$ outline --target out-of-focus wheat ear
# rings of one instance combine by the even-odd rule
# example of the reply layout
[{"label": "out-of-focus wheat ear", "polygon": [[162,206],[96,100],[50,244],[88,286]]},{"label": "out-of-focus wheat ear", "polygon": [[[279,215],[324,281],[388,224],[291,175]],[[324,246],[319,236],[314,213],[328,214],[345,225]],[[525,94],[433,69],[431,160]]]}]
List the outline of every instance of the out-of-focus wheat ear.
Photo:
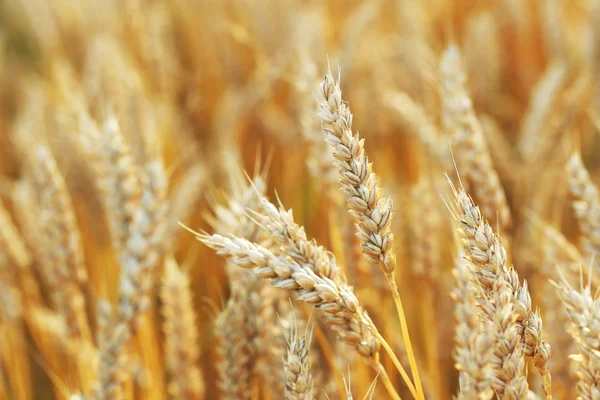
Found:
[{"label": "out-of-focus wheat ear", "polygon": [[[78,279],[74,270],[68,268],[67,261],[62,257],[68,253],[61,241],[61,233],[59,229],[63,221],[58,221],[61,217],[60,208],[56,206],[56,199],[49,186],[45,187],[51,192],[46,192],[44,196],[37,196],[44,194],[34,191],[32,183],[23,181],[16,185],[12,196],[18,206],[15,210],[26,239],[35,257],[40,275],[46,288],[50,294],[51,302],[53,306],[67,322],[70,337],[92,342],[85,307],[85,302]],[[38,290],[32,287],[26,279],[24,289],[34,293]],[[23,277],[27,279],[28,273]]]},{"label": "out-of-focus wheat ear", "polygon": [[452,161],[446,140],[424,108],[405,93],[401,92],[392,92],[387,95],[386,102],[388,106],[393,112],[398,122],[404,125],[408,125],[409,133],[417,136],[431,154],[435,156],[445,168],[449,169],[452,165]]},{"label": "out-of-focus wheat ear", "polygon": [[506,197],[497,172],[494,168],[481,126],[473,108],[472,102],[466,90],[466,78],[460,51],[455,45],[450,45],[444,52],[440,61],[440,68],[442,85],[441,90],[443,116],[442,120],[444,129],[451,137],[452,151],[455,156],[459,173],[478,201],[486,218],[499,226],[502,232],[511,226],[512,218]]},{"label": "out-of-focus wheat ear", "polygon": [[122,275],[120,285],[120,296],[119,311],[121,320],[132,323],[144,309],[153,283],[156,278],[155,270],[163,255],[166,248],[165,227],[167,178],[162,160],[157,158],[144,165],[141,196],[139,204],[133,215],[129,235],[121,254]]},{"label": "out-of-focus wheat ear", "polygon": [[422,282],[422,302],[420,322],[423,330],[429,330],[432,334],[427,335],[426,346],[427,367],[433,388],[436,392],[435,397],[442,397],[442,382],[439,359],[438,332],[439,317],[436,315],[438,310],[436,300],[437,283],[440,273],[440,251],[441,247],[440,232],[443,228],[440,208],[437,202],[438,198],[433,181],[423,175],[418,182],[410,187],[409,194],[411,200],[409,210],[411,223],[409,224],[412,235],[412,242],[410,247],[412,254],[412,265],[414,276]]},{"label": "out-of-focus wheat ear", "polygon": [[127,20],[128,40],[133,41],[133,51],[144,65],[142,71],[146,73],[146,82],[150,84],[155,91],[164,96],[174,96],[179,85],[180,71],[179,59],[176,50],[173,21],[170,17],[167,4],[157,3],[146,4],[140,1],[128,3],[126,7]]},{"label": "out-of-focus wheat ear", "polygon": [[[47,253],[42,242],[36,219],[35,210],[39,210],[38,202],[35,199],[33,190],[30,183],[25,181],[19,181],[13,186],[12,199],[12,203],[20,205],[14,208],[15,217],[23,235],[24,242],[30,252],[32,261],[26,268],[22,269],[22,278],[23,292],[25,296],[24,300],[36,304],[42,304],[43,302],[40,287],[42,285],[52,292],[57,282],[55,271],[42,268],[38,260],[48,260]],[[52,294],[49,299],[53,304],[57,302]],[[39,274],[39,278],[32,267],[34,264]]]},{"label": "out-of-focus wheat ear", "polygon": [[200,165],[195,165],[187,170],[179,182],[175,186],[169,196],[168,205],[168,210],[165,218],[166,222],[164,235],[166,239],[176,243],[174,239],[177,235],[177,231],[179,228],[178,222],[186,220],[190,214],[196,201],[198,201],[205,185],[206,181],[206,172],[204,167]]},{"label": "out-of-focus wheat ear", "polygon": [[557,59],[548,65],[545,71],[538,81],[533,90],[530,99],[528,108],[523,118],[517,146],[519,153],[526,162],[531,161],[538,151],[536,144],[550,114],[554,105],[558,98],[559,93],[565,85],[567,76],[567,63],[563,60]]},{"label": "out-of-focus wheat ear", "polygon": [[435,234],[440,231],[442,223],[442,218],[438,211],[439,207],[437,202],[438,198],[435,192],[434,182],[426,177],[422,177],[417,183],[410,187],[411,211],[413,221],[412,225],[414,240],[414,246],[412,246],[413,256],[412,266],[414,274],[422,278],[426,281],[432,284],[438,279],[439,273],[439,262],[440,256],[439,252],[440,242],[439,234]]},{"label": "out-of-focus wheat ear", "polygon": [[121,386],[120,375],[114,372],[115,368],[114,364],[120,360],[125,345],[137,328],[140,316],[150,303],[149,294],[156,278],[156,268],[167,246],[164,234],[166,203],[167,177],[161,158],[150,159],[141,167],[135,167],[116,119],[111,117],[107,120],[103,132],[89,132],[88,150],[96,157],[97,178],[103,194],[103,199],[121,268],[121,276],[119,282],[119,302],[116,314],[112,314],[115,318],[107,337],[103,355],[100,359],[100,385],[103,391],[112,393],[115,387]]},{"label": "out-of-focus wheat ear", "polygon": [[574,198],[572,206],[581,232],[580,241],[583,254],[585,259],[590,259],[592,256],[600,251],[600,194],[596,186],[591,179],[587,170],[579,153],[574,153],[570,158],[566,166],[568,177],[569,189]]},{"label": "out-of-focus wheat ear", "polygon": [[[463,189],[452,186],[455,198],[454,216],[460,223],[458,230],[465,256],[472,266],[474,277],[474,284],[481,289],[480,299],[494,299],[496,286],[500,280],[505,281],[510,288],[512,295],[512,309],[515,315],[510,317],[511,323],[517,326],[521,342],[525,344],[525,354],[532,359],[544,383],[544,390],[547,397],[551,397],[551,375],[547,365],[550,355],[550,346],[542,337],[542,324],[541,317],[532,311],[531,298],[526,280],[521,286],[517,272],[513,267],[507,268],[506,251],[499,236],[494,232],[482,215],[479,209]],[[490,318],[492,313],[487,314]]]},{"label": "out-of-focus wheat ear", "polygon": [[[43,358],[41,365],[56,388],[63,396],[65,391],[70,393],[74,391],[87,395],[92,395],[94,390],[93,386],[97,379],[98,352],[94,343],[75,339],[70,335],[66,319],[59,313],[46,308],[40,305],[31,305],[25,314],[26,322],[35,344]],[[62,385],[70,385],[63,389]]]},{"label": "out-of-focus wheat ear", "polygon": [[515,168],[521,168],[520,162],[517,158],[513,149],[507,139],[504,133],[494,118],[486,114],[482,114],[479,118],[481,124],[482,130],[489,148],[494,150],[489,152],[493,162],[494,167],[503,183],[507,186],[509,191],[515,184]]},{"label": "out-of-focus wheat ear", "polygon": [[455,345],[453,356],[455,363],[455,367],[459,372],[459,392],[457,397],[464,400],[471,399],[491,398],[493,394],[491,383],[493,372],[491,362],[494,345],[494,338],[483,329],[477,311],[477,303],[475,299],[475,291],[473,287],[472,276],[468,263],[463,258],[463,252],[459,250],[453,271],[454,278],[456,282],[451,295],[455,303],[455,316],[456,320],[455,333]]},{"label": "out-of-focus wheat ear", "polygon": [[285,373],[286,380],[284,396],[285,400],[313,400],[313,386],[309,353],[311,338],[310,332],[308,332],[308,336],[299,334],[297,330],[297,326],[293,326],[290,337],[287,355],[283,366]]},{"label": "out-of-focus wheat ear", "polygon": [[136,167],[127,142],[121,131],[118,120],[113,116],[106,119],[102,127],[96,126],[92,121],[88,121],[87,127],[82,136],[82,143],[91,161],[91,165],[95,175],[96,183],[101,194],[105,212],[113,242],[113,246],[117,251],[121,251],[129,234],[136,209],[140,201],[141,193],[141,187],[138,168]]},{"label": "out-of-focus wheat ear", "polygon": [[[23,294],[19,287],[20,262],[28,262],[29,256],[22,244],[8,213],[0,201],[0,266],[0,326],[0,334],[4,339],[0,347],[0,370],[11,370],[7,377],[8,385],[13,396],[28,400],[33,398],[33,383],[31,379],[29,356],[25,339],[26,333],[23,321],[24,307]],[[9,399],[8,388],[4,386],[4,376],[0,385],[0,396],[5,395]]]},{"label": "out-of-focus wheat ear", "polygon": [[571,328],[569,331],[579,346],[580,352],[571,358],[579,364],[577,373],[579,380],[577,387],[577,392],[581,399],[593,399],[600,396],[600,384],[596,378],[600,372],[600,327],[598,313],[600,302],[597,291],[593,294],[589,279],[586,285],[576,289],[567,283],[564,278],[554,284],[572,322]]},{"label": "out-of-focus wheat ear", "polygon": [[[590,271],[586,268],[580,268],[588,264],[576,246],[569,242],[562,232],[548,223],[542,220],[533,213],[528,216],[533,225],[533,234],[539,247],[539,252],[531,256],[537,257],[540,267],[540,272],[544,273],[546,276],[554,278],[558,272],[557,268],[559,265],[563,273],[572,278],[578,281],[581,272],[587,275]],[[598,282],[598,277],[593,274],[591,275],[592,282]]]},{"label": "out-of-focus wheat ear", "polygon": [[[552,162],[554,158],[561,163],[564,159],[563,154],[560,153],[560,146],[565,144],[565,140],[569,140],[568,136],[571,132],[571,128],[576,127],[577,119],[586,118],[585,110],[589,109],[591,101],[591,83],[594,76],[588,71],[584,70],[576,76],[574,80],[559,98],[556,106],[550,114],[543,129],[544,134],[535,136],[539,141],[534,144],[537,148],[536,153],[537,161],[544,160]],[[558,154],[562,157],[548,157],[556,154],[558,148]]]},{"label": "out-of-focus wheat ear", "polygon": [[131,332],[126,325],[122,324],[113,325],[117,319],[114,313],[114,309],[110,303],[104,300],[99,300],[97,306],[97,323],[96,340],[99,357],[99,362],[98,379],[94,388],[94,394],[93,399],[102,400],[117,400],[123,398],[123,385],[127,375],[126,366],[126,356],[122,348],[122,343],[126,343],[131,337]]},{"label": "out-of-focus wheat ear", "polygon": [[428,8],[422,3],[410,2],[398,4],[396,15],[396,21],[402,32],[395,45],[403,62],[398,65],[400,69],[398,76],[394,79],[400,79],[401,86],[417,99],[429,110],[435,113],[438,105],[434,82],[437,80],[435,51],[432,46],[434,37],[431,26],[428,22]]},{"label": "out-of-focus wheat ear", "polygon": [[390,223],[393,215],[391,198],[381,196],[382,191],[378,185],[376,176],[372,171],[372,165],[366,156],[364,149],[364,139],[352,132],[352,115],[348,105],[343,101],[339,79],[337,82],[329,69],[323,80],[319,94],[320,115],[325,139],[331,148],[340,177],[340,181],[349,211],[356,221],[357,235],[361,240],[365,257],[379,266],[385,275],[391,289],[401,324],[403,340],[405,341],[418,398],[423,399],[424,395],[409,334],[407,323],[394,275],[396,259],[392,249],[393,235],[390,230]]},{"label": "out-of-focus wheat ear", "polygon": [[166,249],[166,244],[164,234],[166,203],[167,180],[162,160],[157,159],[148,163],[143,170],[142,187],[140,201],[135,211],[131,222],[130,231],[120,255],[121,272],[119,302],[119,320],[123,323],[128,324],[131,330],[135,330],[138,318],[145,309],[150,301],[149,294],[156,279],[156,269]]},{"label": "out-of-focus wheat ear", "polygon": [[543,43],[546,51],[550,59],[559,59],[568,60],[575,55],[570,53],[571,51],[566,30],[567,29],[563,20],[564,16],[564,12],[563,5],[559,2],[551,0],[547,0],[540,3],[540,21],[542,32]]},{"label": "out-of-focus wheat ear", "polygon": [[198,400],[204,398],[204,383],[202,373],[198,364],[199,359],[198,336],[196,325],[196,319],[189,279],[186,272],[180,268],[172,257],[167,257],[164,268],[164,276],[161,283],[160,295],[162,302],[163,328],[165,340],[165,345],[164,349],[166,368],[169,377],[168,392],[172,398],[180,399]]},{"label": "out-of-focus wheat ear", "polygon": [[230,298],[225,308],[219,315],[215,321],[214,329],[218,342],[216,351],[219,357],[217,364],[219,379],[218,384],[224,400],[245,399],[250,399],[252,391],[252,367],[255,360],[255,353],[251,345],[251,341],[246,337],[247,327],[247,317],[252,316],[252,312],[243,298],[236,296]]},{"label": "out-of-focus wheat ear", "polygon": [[[98,121],[104,121],[111,114],[116,115],[117,119],[123,124],[124,131],[129,135],[133,135],[137,130],[140,117],[136,110],[132,108],[133,102],[143,97],[142,78],[139,72],[133,65],[133,61],[129,53],[124,47],[124,43],[107,34],[93,36],[87,45],[83,69],[83,77],[82,84],[85,96],[92,116]],[[137,151],[141,150],[138,146],[132,150],[137,157]],[[153,115],[145,115],[144,118],[153,118]]]},{"label": "out-of-focus wheat ear", "polygon": [[58,397],[64,396],[64,379],[68,374],[66,364],[61,356],[66,350],[64,344],[69,336],[67,332],[67,327],[64,319],[58,313],[41,306],[33,305],[27,312],[25,321],[33,343],[41,356],[42,362],[42,367],[53,384],[53,392]]},{"label": "out-of-focus wheat ear", "polygon": [[[14,270],[11,275],[20,288],[25,302],[30,303],[41,304],[42,301],[38,283],[37,284],[32,265],[32,255],[24,238],[18,229],[8,211],[0,201],[0,247],[7,258],[7,265],[11,265]],[[26,205],[18,203],[20,206],[15,208],[17,218],[21,211]],[[17,200],[14,196],[15,191],[13,187],[12,200]]]},{"label": "out-of-focus wheat ear", "polygon": [[23,239],[7,209],[4,206],[3,202],[0,201],[0,245],[5,255],[10,258],[7,261],[13,265],[20,268],[28,267],[31,262],[31,255]]},{"label": "out-of-focus wheat ear", "polygon": [[91,343],[92,338],[85,310],[85,298],[82,291],[87,282],[87,271],[85,266],[80,233],[71,199],[65,182],[49,149],[42,144],[33,149],[30,171],[31,179],[36,190],[41,208],[39,222],[40,234],[48,253],[48,259],[39,262],[53,264],[50,268],[56,270],[61,289],[64,293],[64,305],[66,309],[65,315],[70,332],[75,336]]}]

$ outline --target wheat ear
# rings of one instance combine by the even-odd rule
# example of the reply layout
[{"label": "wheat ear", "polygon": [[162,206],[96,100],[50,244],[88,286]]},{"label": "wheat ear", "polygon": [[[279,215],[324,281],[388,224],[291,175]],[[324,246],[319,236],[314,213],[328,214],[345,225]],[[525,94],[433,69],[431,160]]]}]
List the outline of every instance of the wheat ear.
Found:
[{"label": "wheat ear", "polygon": [[339,80],[335,81],[330,69],[325,76],[321,86],[320,114],[326,141],[330,144],[340,176],[340,180],[349,211],[356,221],[357,235],[362,243],[364,256],[381,267],[390,286],[401,324],[402,335],[405,342],[418,399],[424,399],[424,394],[408,330],[407,322],[394,276],[396,260],[392,250],[393,235],[390,231],[390,224],[392,216],[392,198],[381,196],[381,191],[364,150],[364,140],[352,132],[352,115],[348,106],[343,100]]},{"label": "wheat ear", "polygon": [[284,363],[284,368],[286,379],[284,399],[289,400],[313,400],[313,388],[311,370],[309,356],[309,352],[311,336],[298,336],[297,327],[294,327],[290,339],[287,357]]},{"label": "wheat ear", "polygon": [[533,312],[531,308],[531,299],[526,282],[521,286],[517,272],[512,267],[508,268],[506,264],[506,252],[500,238],[483,218],[479,209],[461,187],[458,191],[453,185],[455,200],[455,218],[460,222],[459,235],[465,255],[474,269],[475,281],[487,298],[492,298],[491,294],[494,292],[494,286],[501,277],[509,286],[512,292],[513,306],[520,337],[525,346],[525,354],[533,359],[535,365],[544,383],[544,388],[547,399],[551,398],[551,375],[547,365],[550,355],[550,345],[542,337],[542,321],[538,312]]}]

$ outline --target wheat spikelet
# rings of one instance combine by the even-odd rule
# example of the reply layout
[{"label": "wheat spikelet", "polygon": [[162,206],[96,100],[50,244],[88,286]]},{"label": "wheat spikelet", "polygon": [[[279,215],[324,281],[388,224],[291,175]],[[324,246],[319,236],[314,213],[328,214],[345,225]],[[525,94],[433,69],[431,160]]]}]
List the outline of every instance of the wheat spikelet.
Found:
[{"label": "wheat spikelet", "polygon": [[309,356],[309,352],[311,337],[299,336],[296,327],[292,333],[289,341],[289,345],[287,357],[284,363],[284,369],[286,377],[286,381],[284,397],[287,400],[312,400],[313,396],[312,377]]}]

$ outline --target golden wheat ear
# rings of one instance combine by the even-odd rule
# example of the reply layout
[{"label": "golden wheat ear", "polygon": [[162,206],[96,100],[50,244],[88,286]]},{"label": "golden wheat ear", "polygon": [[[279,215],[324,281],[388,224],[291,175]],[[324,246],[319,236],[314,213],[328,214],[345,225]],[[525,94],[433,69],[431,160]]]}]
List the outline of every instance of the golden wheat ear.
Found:
[{"label": "golden wheat ear", "polygon": [[[458,231],[464,253],[471,266],[474,276],[473,281],[480,290],[479,303],[485,311],[489,321],[496,321],[493,326],[499,328],[503,326],[498,318],[503,318],[494,305],[501,299],[492,300],[499,296],[502,298],[505,316],[513,321],[516,331],[525,343],[524,354],[533,360],[539,373],[543,380],[546,396],[551,396],[551,376],[547,366],[550,355],[550,346],[542,337],[542,321],[538,312],[533,312],[528,286],[526,281],[521,285],[518,275],[514,267],[507,267],[506,251],[499,235],[494,232],[472,200],[463,189],[454,189],[456,214],[460,223]],[[498,387],[493,387],[495,391],[516,390],[523,393],[527,393],[527,384],[514,372],[520,370],[511,368],[501,374],[511,379],[497,380]],[[498,356],[517,367],[522,364],[521,358],[512,359],[513,352],[506,353],[505,343],[510,343],[515,351],[519,352],[519,346],[512,336],[514,332],[510,332],[504,327],[495,343],[505,353]],[[495,366],[496,375],[500,373],[506,366],[501,363]],[[502,290],[504,294],[497,291]],[[509,297],[505,298],[507,292]]]}]

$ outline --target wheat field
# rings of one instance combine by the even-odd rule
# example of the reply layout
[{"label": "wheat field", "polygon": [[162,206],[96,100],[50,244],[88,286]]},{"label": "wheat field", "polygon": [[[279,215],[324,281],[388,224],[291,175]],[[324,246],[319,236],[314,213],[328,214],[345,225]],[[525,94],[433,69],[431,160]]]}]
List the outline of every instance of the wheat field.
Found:
[{"label": "wheat field", "polygon": [[600,399],[600,191],[600,0],[0,0],[0,400],[267,399],[404,399],[429,400]]}]

